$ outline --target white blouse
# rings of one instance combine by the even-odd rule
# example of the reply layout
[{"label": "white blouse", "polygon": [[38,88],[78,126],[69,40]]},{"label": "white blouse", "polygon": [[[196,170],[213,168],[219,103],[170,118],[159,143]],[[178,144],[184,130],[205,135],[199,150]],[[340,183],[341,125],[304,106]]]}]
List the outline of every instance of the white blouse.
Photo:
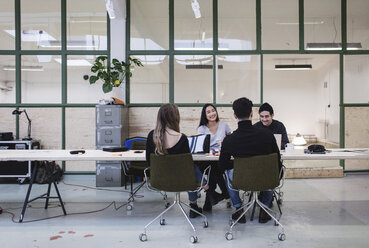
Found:
[{"label": "white blouse", "polygon": [[198,127],[198,131],[197,129],[198,134],[209,134],[211,135],[210,144],[210,148],[220,150],[221,146],[221,142],[222,142],[224,138],[227,134],[232,132],[232,131],[228,125],[228,124],[222,121],[219,121],[217,130],[215,134],[214,135],[206,125],[202,125]]}]

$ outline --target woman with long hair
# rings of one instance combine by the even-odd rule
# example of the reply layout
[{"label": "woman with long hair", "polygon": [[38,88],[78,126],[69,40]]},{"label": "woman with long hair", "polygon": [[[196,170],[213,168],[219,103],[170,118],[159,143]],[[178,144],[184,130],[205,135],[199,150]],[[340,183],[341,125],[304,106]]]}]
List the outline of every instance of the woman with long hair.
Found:
[{"label": "woman with long hair", "polygon": [[[197,130],[198,134],[210,134],[210,147],[211,151],[215,154],[219,154],[221,147],[221,143],[226,135],[230,134],[232,132],[227,123],[220,121],[217,110],[215,106],[211,104],[205,104],[202,109],[199,126]],[[213,205],[224,199],[228,199],[229,195],[227,190],[223,176],[218,169],[217,162],[203,162],[197,164],[201,171],[210,164],[211,166],[211,170],[209,184],[209,188],[206,195],[205,203],[203,207],[204,211],[211,211]],[[221,191],[221,194],[215,192],[216,187],[217,183]]]},{"label": "woman with long hair", "polygon": [[[156,125],[154,130],[151,131],[148,135],[146,146],[146,160],[150,166],[150,154],[154,153],[155,154],[160,155],[173,154],[190,153],[189,145],[187,137],[185,134],[180,133],[179,123],[180,119],[179,111],[177,106],[173,104],[165,104],[160,107],[158,112]],[[190,204],[191,207],[201,213],[202,209],[197,205],[197,192],[188,192]],[[198,168],[194,164],[196,177],[198,182],[202,181],[201,180],[201,173]],[[190,210],[189,218],[194,218],[199,215],[195,212]]]}]

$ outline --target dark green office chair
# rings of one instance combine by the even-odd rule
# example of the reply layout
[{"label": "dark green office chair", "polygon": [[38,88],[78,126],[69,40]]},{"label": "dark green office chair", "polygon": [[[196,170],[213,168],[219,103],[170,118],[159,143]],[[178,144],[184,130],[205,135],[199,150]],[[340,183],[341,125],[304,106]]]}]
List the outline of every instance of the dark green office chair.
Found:
[{"label": "dark green office chair", "polygon": [[273,190],[280,185],[278,158],[277,153],[267,155],[262,155],[244,158],[240,158],[238,157],[234,158],[234,163],[233,180],[231,184],[227,174],[226,175],[231,190],[241,190],[245,192],[251,192],[251,201],[248,202],[241,207],[244,210],[241,216],[234,222],[230,217],[230,229],[225,236],[228,241],[233,239],[232,229],[255,203],[269,215],[275,221],[275,225],[279,226],[281,230],[277,238],[282,241],[285,240],[284,228],[279,221],[281,215],[277,216],[277,214],[267,206],[258,200],[258,193],[262,191]]},{"label": "dark green office chair", "polygon": [[[175,192],[175,199],[173,203],[145,226],[144,229],[144,233],[140,234],[139,238],[142,242],[147,240],[146,229],[150,225],[156,220],[160,218],[160,225],[165,225],[165,220],[163,216],[166,212],[170,210],[173,206],[177,205],[192,228],[193,234],[190,238],[191,243],[195,243],[199,240],[196,235],[196,230],[186,213],[183,206],[185,206],[200,215],[204,218],[203,225],[204,228],[208,227],[208,222],[206,216],[192,208],[187,204],[181,201],[180,196],[181,192],[195,191],[199,192],[203,187],[197,185],[196,180],[194,167],[194,163],[192,158],[192,154],[188,153],[184,154],[164,155],[159,156],[151,153],[150,160],[150,168],[145,170],[145,177],[150,169],[150,177],[147,185],[152,189],[160,191],[171,192]],[[201,185],[203,185],[204,181],[204,176],[202,180]]]}]

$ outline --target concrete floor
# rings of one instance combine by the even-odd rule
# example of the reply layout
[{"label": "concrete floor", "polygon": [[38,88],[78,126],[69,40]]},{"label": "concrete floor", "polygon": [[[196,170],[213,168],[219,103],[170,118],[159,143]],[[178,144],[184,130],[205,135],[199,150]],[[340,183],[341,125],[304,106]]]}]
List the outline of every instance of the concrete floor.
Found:
[{"label": "concrete floor", "polygon": [[[196,245],[189,242],[192,231],[178,209],[170,211],[166,216],[166,225],[161,227],[157,221],[147,229],[148,241],[142,243],[138,237],[146,223],[164,209],[163,201],[159,194],[143,189],[136,201],[132,211],[127,211],[123,202],[127,199],[127,193],[119,191],[125,188],[108,188],[115,191],[106,191],[66,184],[76,184],[94,187],[96,178],[92,175],[66,175],[59,186],[68,215],[35,222],[29,221],[61,215],[62,211],[54,199],[47,211],[43,209],[43,199],[32,202],[26,211],[24,223],[13,223],[10,212],[15,214],[14,220],[18,221],[22,205],[28,185],[0,183],[0,205],[5,211],[0,216],[0,248],[13,247],[143,247],[243,247],[336,247],[369,247],[369,174],[350,174],[343,178],[315,179],[287,179],[284,188],[283,215],[280,222],[285,226],[286,241],[279,241],[277,237],[280,230],[271,221],[266,224],[258,224],[257,219],[252,222],[248,220],[246,224],[239,224],[234,229],[234,239],[230,241],[225,240],[225,233],[229,230],[228,222],[231,209],[227,209],[225,200],[215,206],[212,213],[208,214],[209,228],[203,228],[201,219],[197,218],[193,221],[198,230],[197,234],[199,241]],[[35,185],[31,195],[36,196],[46,191],[46,185]],[[112,205],[106,208],[112,201],[116,201],[116,207],[123,206],[117,210]],[[79,213],[104,209],[103,211],[86,214]],[[187,203],[187,195],[183,194],[183,198]],[[201,197],[200,204],[202,205],[205,197]],[[168,198],[173,199],[171,193]]]}]

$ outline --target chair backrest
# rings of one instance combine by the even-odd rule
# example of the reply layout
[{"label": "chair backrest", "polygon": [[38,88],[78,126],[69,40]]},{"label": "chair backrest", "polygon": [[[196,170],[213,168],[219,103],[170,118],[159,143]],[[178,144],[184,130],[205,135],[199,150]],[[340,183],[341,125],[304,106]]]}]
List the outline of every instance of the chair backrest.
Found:
[{"label": "chair backrest", "polygon": [[131,146],[130,149],[133,150],[145,150],[146,148],[146,140],[136,140],[131,142]]},{"label": "chair backrest", "polygon": [[240,189],[246,191],[262,191],[276,188],[279,184],[279,176],[278,157],[277,153],[273,153],[266,155],[261,155],[250,157],[242,158],[238,157],[234,158],[234,168],[232,186],[237,189]]},{"label": "chair backrest", "polygon": [[[132,149],[132,143],[143,144],[147,145],[146,144],[146,142],[147,138],[143,137],[133,137],[126,139],[124,145],[126,147],[130,149],[131,150],[145,150],[146,147],[145,147],[138,149],[139,148],[135,149]],[[145,143],[141,143],[142,140]],[[136,145],[139,146],[141,145]]]},{"label": "chair backrest", "polygon": [[196,190],[197,188],[194,166],[192,156],[189,152],[184,154],[160,155],[150,154],[150,182],[151,186],[159,190],[170,192],[180,192],[185,191]]}]

